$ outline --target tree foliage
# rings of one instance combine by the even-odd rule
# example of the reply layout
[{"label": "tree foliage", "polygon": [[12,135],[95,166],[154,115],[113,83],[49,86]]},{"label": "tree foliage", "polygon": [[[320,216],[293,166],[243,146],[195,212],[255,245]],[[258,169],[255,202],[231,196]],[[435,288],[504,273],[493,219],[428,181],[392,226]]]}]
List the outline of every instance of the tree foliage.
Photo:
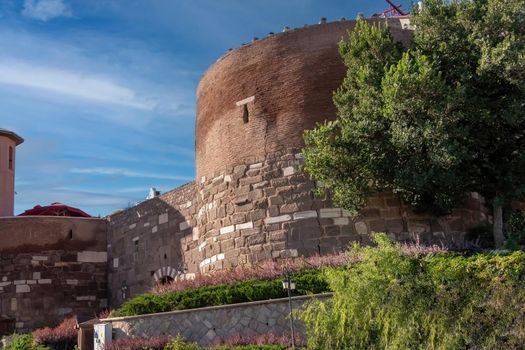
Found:
[{"label": "tree foliage", "polygon": [[522,285],[525,275],[525,253],[521,251],[508,255],[497,255],[481,254],[468,257],[447,253],[419,257],[402,254],[399,244],[393,243],[384,235],[377,235],[375,239],[378,247],[362,247],[356,244],[349,253],[358,256],[346,269],[327,270],[328,279],[334,294],[332,301],[317,301],[308,305],[300,315],[306,326],[309,349],[321,350],[384,349],[522,349],[525,341],[525,315],[524,310],[525,294]]},{"label": "tree foliage", "polygon": [[328,189],[337,204],[356,212],[364,206],[369,195],[382,191],[396,192],[407,202],[417,209],[441,215],[462,204],[465,194],[470,191],[479,192],[497,209],[524,195],[525,186],[525,0],[458,0],[450,2],[443,0],[427,0],[421,10],[416,10],[412,20],[416,28],[411,46],[403,48],[392,38],[387,24],[372,24],[360,19],[348,39],[340,44],[340,52],[349,71],[342,85],[334,94],[334,102],[337,108],[337,120],[318,125],[316,129],[305,132],[305,170],[321,183],[321,191]]}]

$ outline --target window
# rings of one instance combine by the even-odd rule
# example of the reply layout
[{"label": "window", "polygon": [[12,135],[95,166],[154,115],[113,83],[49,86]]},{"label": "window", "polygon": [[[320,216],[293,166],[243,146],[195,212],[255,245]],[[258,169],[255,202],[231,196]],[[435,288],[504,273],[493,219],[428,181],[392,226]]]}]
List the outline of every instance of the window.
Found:
[{"label": "window", "polygon": [[247,104],[244,104],[243,107],[243,119],[244,123],[248,123],[249,121],[249,113],[248,109]]},{"label": "window", "polygon": [[13,170],[13,158],[14,156],[13,151],[13,147],[11,146],[9,146],[8,164],[8,168],[9,170]]}]

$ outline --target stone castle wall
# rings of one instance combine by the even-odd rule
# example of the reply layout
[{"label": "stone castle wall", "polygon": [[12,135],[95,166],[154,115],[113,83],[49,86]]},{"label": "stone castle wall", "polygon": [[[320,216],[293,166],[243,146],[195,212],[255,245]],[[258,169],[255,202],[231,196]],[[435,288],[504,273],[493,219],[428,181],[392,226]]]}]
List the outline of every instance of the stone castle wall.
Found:
[{"label": "stone castle wall", "polygon": [[[110,217],[109,232],[110,253],[109,280],[112,306],[119,305],[125,298],[148,290],[153,284],[168,278],[183,278],[243,264],[255,264],[264,260],[341,252],[353,241],[369,243],[371,232],[386,232],[394,238],[402,240],[412,239],[427,243],[453,240],[461,242],[467,228],[487,218],[482,200],[473,195],[465,208],[439,219],[415,213],[392,194],[379,194],[369,199],[368,206],[356,217],[333,205],[329,198],[315,199],[312,192],[316,185],[300,170],[303,163],[300,151],[303,146],[303,131],[321,121],[336,118],[331,96],[344,79],[346,70],[338,52],[338,43],[355,25],[355,21],[341,21],[292,30],[253,42],[227,54],[210,67],[201,80],[197,91],[196,162],[197,180],[192,183]],[[406,44],[412,38],[412,31],[404,29],[396,19],[388,21],[393,37]]]},{"label": "stone castle wall", "polygon": [[106,242],[106,221],[101,219],[72,218],[68,217],[15,217],[13,218],[0,218],[0,315],[4,322],[12,323],[17,331],[26,331],[45,325],[55,324],[72,315],[93,315],[96,311],[108,307],[106,265],[107,261]]},{"label": "stone castle wall", "polygon": [[[110,258],[108,266],[110,301],[111,305],[118,305],[129,296],[145,292],[150,289],[153,284],[164,278],[175,278],[180,272],[185,269],[183,256],[187,249],[187,242],[193,241],[194,227],[196,231],[196,199],[194,183],[190,183],[162,195],[143,202],[129,209],[119,212],[108,217],[108,253]],[[195,266],[190,266],[191,271],[195,271]]]}]

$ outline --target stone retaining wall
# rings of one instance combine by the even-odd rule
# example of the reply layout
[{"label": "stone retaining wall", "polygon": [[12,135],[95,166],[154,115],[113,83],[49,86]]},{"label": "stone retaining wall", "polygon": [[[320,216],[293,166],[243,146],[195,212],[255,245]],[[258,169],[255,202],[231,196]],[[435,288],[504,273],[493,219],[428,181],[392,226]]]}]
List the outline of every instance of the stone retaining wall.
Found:
[{"label": "stone retaining wall", "polygon": [[[282,334],[290,334],[289,304],[287,298],[204,308],[138,316],[106,319],[100,322],[108,322],[112,324],[115,339],[136,337],[176,336],[180,334],[190,341],[206,346],[223,339],[233,336],[250,336],[267,333]],[[297,310],[311,300],[312,296],[301,296],[292,298],[293,310]],[[302,322],[295,320],[296,332],[304,336],[304,328]],[[314,297],[321,299],[329,299],[332,294],[322,294]]]}]

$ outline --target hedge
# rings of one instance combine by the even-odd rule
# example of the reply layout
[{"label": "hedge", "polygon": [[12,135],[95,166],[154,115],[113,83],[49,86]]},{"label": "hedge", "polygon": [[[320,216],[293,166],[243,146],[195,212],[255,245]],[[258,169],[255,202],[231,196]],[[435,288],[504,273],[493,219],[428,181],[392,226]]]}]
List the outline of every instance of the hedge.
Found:
[{"label": "hedge", "polygon": [[[109,317],[118,317],[138,315],[213,306],[280,298],[286,297],[287,293],[282,286],[282,278],[272,280],[251,280],[229,285],[225,284],[158,294],[147,293],[136,296],[126,302],[118,309],[111,313]],[[311,269],[298,272],[294,276],[297,288],[294,294],[299,295],[315,294],[329,291],[328,285],[323,273],[323,269]]]}]

